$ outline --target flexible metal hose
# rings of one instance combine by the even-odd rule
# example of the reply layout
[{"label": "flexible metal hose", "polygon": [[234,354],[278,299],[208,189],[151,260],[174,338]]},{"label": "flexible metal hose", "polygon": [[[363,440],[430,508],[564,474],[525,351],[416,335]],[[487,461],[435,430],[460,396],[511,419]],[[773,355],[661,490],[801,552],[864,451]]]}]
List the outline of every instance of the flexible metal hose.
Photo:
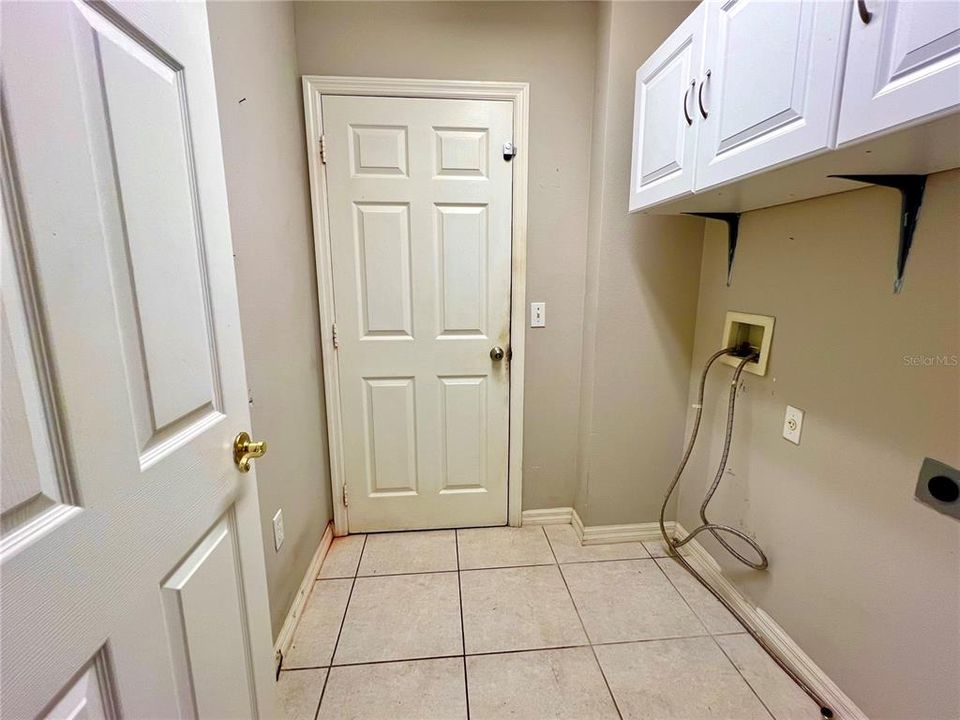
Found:
[{"label": "flexible metal hose", "polygon": [[[664,497],[660,512],[659,523],[662,538],[672,558],[676,561],[702,585],[728,610],[780,668],[819,706],[822,717],[828,719],[835,717],[833,712],[816,691],[812,688],[788,666],[747,621],[741,617],[735,608],[696,571],[677,550],[703,531],[709,531],[725,549],[741,562],[754,569],[763,570],[768,566],[767,557],[755,540],[736,528],[710,522],[706,515],[706,509],[721,481],[730,450],[737,388],[740,376],[747,363],[758,356],[754,353],[742,358],[736,368],[731,382],[724,444],[719,465],[713,481],[705,496],[700,508],[701,525],[688,534],[683,540],[677,541],[668,535],[664,521],[666,508],[692,453],[698,434],[702,415],[706,381],[709,369],[717,359],[734,351],[736,347],[729,347],[714,353],[708,360],[701,375],[695,407],[696,411],[690,439],[684,451],[681,461]],[[743,540],[758,554],[760,562],[751,562],[721,537],[720,532],[729,533]]]}]

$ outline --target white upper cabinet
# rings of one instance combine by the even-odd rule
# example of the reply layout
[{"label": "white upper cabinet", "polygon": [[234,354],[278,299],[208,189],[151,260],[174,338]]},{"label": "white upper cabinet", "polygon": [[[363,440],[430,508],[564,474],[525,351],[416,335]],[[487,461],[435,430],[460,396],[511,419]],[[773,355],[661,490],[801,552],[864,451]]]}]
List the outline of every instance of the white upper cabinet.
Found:
[{"label": "white upper cabinet", "polygon": [[697,79],[701,71],[705,7],[701,4],[641,67],[636,74],[633,151],[629,210],[638,209],[692,192],[696,156],[695,93]]},{"label": "white upper cabinet", "polygon": [[629,211],[654,209],[658,212],[740,212],[846,190],[851,185],[830,176],[854,174],[928,174],[960,166],[960,0],[705,0],[637,71]]},{"label": "white upper cabinet", "polygon": [[955,111],[960,107],[960,3],[956,0],[855,0],[849,9],[852,14],[838,136],[839,144],[851,142],[894,128]]},{"label": "white upper cabinet", "polygon": [[833,0],[708,0],[703,75],[698,81],[697,110],[700,126],[695,189],[700,190],[829,149],[834,143],[835,122],[840,96],[846,4]]}]

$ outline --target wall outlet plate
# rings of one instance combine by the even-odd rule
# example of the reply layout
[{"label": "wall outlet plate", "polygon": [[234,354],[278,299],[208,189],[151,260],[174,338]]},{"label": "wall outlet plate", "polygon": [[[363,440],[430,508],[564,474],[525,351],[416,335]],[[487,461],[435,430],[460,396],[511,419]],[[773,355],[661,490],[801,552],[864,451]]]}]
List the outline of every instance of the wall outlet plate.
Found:
[{"label": "wall outlet plate", "polygon": [[804,411],[795,407],[788,405],[786,409],[783,428],[783,437],[793,443],[799,446],[804,416]]},{"label": "wall outlet plate", "polygon": [[[766,374],[775,320],[774,316],[766,316],[733,311],[727,311],[722,342],[722,347],[730,347],[746,342],[759,351],[760,359],[746,363],[743,371],[762,376]],[[739,365],[741,358],[726,355],[721,358],[721,362],[734,367]]]},{"label": "wall outlet plate", "polygon": [[273,526],[275,549],[278,552],[284,541],[284,530],[282,509],[279,509],[273,517]]},{"label": "wall outlet plate", "polygon": [[545,302],[532,302],[530,305],[530,327],[545,327]]}]

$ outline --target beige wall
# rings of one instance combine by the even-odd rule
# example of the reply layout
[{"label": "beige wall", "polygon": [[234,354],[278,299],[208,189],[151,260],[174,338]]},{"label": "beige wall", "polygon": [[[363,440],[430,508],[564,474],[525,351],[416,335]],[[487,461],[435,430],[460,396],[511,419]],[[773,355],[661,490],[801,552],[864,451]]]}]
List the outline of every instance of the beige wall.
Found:
[{"label": "beige wall", "polygon": [[575,490],[587,203],[594,73],[596,6],[592,3],[512,2],[374,2],[321,2],[296,4],[296,31],[300,74],[523,81],[531,83],[530,146],[519,151],[529,153],[527,300],[547,302],[547,328],[527,330],[525,399],[523,508],[570,506]]},{"label": "beige wall", "polygon": [[654,519],[680,447],[693,342],[702,242],[702,221],[689,218],[644,216],[627,214],[632,138],[634,71],[696,6],[688,2],[614,3],[601,7],[598,37],[596,111],[593,134],[592,178],[584,318],[582,384],[578,449],[578,490],[575,506],[586,525],[640,522]]},{"label": "beige wall", "polygon": [[[331,515],[330,492],[318,333],[319,328],[299,76],[296,68],[293,4],[276,2],[213,2],[208,5],[238,284],[248,383],[251,397],[252,435],[269,443],[268,455],[256,462],[273,632],[276,637]],[[273,549],[272,516],[282,507],[286,541],[278,552]]]},{"label": "beige wall", "polygon": [[[960,367],[911,367],[908,356],[960,357],[960,170],[930,176],[902,294],[891,293],[898,236],[899,198],[892,190],[872,188],[750,213],[743,217],[731,288],[725,287],[726,239],[721,223],[708,223],[703,256],[691,396],[705,358],[719,347],[725,310],[732,309],[777,317],[767,377],[746,376],[739,399],[729,469],[710,509],[710,519],[735,525],[755,535],[770,557],[770,571],[759,573],[740,567],[709,541],[704,542],[738,586],[774,618],[871,718],[957,718],[960,713],[960,524],[912,500],[918,470],[924,455],[960,466]],[[729,366],[711,372],[700,444],[681,483],[680,522],[692,529],[707,480],[712,478],[722,442]],[[787,403],[806,410],[800,446],[780,438]]]}]

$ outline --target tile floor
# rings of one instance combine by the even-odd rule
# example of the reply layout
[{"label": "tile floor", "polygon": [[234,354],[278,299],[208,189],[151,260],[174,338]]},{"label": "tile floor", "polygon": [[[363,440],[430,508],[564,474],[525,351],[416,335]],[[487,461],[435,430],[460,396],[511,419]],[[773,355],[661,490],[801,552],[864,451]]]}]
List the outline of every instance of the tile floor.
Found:
[{"label": "tile floor", "polygon": [[284,716],[293,720],[490,718],[649,719],[819,719],[818,708],[778,669],[726,610],[666,555],[660,543],[629,543],[582,547],[570,525],[540,527],[476,529],[358,535],[335,540],[316,581],[280,674],[279,688]]}]

